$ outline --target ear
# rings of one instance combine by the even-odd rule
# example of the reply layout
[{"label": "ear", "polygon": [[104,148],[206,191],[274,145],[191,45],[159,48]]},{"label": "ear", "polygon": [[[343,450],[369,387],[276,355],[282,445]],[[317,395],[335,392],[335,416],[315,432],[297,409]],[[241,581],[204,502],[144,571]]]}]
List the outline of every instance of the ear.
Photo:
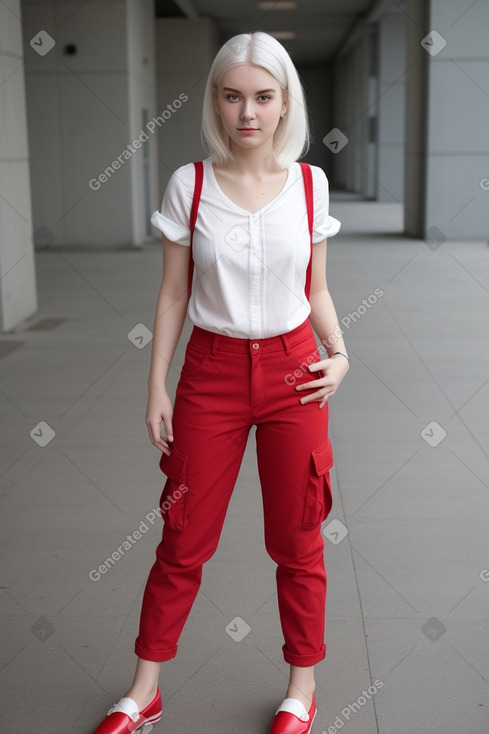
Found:
[{"label": "ear", "polygon": [[216,86],[213,86],[211,89],[213,103],[216,114],[220,115],[220,111],[219,109],[217,95],[218,97],[218,90]]}]

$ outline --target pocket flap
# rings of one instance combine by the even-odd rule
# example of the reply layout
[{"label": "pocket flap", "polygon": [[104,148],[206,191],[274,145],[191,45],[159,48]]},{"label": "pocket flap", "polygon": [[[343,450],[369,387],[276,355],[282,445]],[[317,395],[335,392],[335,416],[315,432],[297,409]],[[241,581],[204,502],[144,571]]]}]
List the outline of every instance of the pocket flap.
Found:
[{"label": "pocket flap", "polygon": [[316,470],[318,476],[324,475],[333,465],[333,457],[332,446],[329,438],[327,438],[324,443],[312,451],[312,454]]},{"label": "pocket flap", "polygon": [[163,452],[159,462],[159,466],[162,472],[168,477],[179,482],[184,482],[186,478],[186,473],[187,455],[177,447],[173,446],[170,451],[170,456]]}]

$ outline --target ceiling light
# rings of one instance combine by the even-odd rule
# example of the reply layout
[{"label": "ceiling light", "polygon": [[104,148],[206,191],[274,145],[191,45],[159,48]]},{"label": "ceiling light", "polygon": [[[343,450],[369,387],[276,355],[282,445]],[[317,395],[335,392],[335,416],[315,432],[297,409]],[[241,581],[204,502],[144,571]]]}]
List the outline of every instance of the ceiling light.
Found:
[{"label": "ceiling light", "polygon": [[295,31],[266,31],[277,40],[290,40],[295,39],[296,35]]},{"label": "ceiling light", "polygon": [[274,10],[295,10],[297,6],[297,2],[294,0],[278,0],[274,2],[267,1],[257,2],[258,9],[267,11]]}]

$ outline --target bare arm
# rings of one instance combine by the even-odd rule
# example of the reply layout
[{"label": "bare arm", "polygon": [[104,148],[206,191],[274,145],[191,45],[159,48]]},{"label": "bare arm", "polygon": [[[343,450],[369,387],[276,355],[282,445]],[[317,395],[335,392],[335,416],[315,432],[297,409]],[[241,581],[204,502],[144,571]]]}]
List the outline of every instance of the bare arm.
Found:
[{"label": "bare arm", "polygon": [[173,440],[172,424],[173,408],[166,389],[166,382],[171,363],[182,331],[187,309],[188,295],[188,273],[190,248],[170,241],[162,234],[163,248],[163,277],[158,297],[154,321],[151,360],[148,381],[148,404],[145,422],[152,443],[166,453],[169,453],[167,440],[161,437],[160,426],[163,421],[167,439]]},{"label": "bare arm", "polygon": [[310,318],[312,327],[326,349],[329,356],[338,351],[347,354],[333,301],[328,289],[326,277],[327,240],[313,245],[313,255],[310,296],[311,310]]},{"label": "bare arm", "polygon": [[[348,354],[345,346],[334,305],[327,286],[326,273],[326,250],[327,240],[313,245],[313,253],[310,296],[311,311],[310,318],[311,325],[326,349],[329,356],[338,351]],[[311,371],[322,371],[324,376],[311,382],[301,384],[297,386],[297,390],[316,388],[316,392],[310,393],[300,400],[303,404],[312,400],[320,401],[320,409],[324,405],[327,399],[336,392],[339,385],[349,368],[348,360],[340,354],[329,359],[322,360],[311,365]]]}]

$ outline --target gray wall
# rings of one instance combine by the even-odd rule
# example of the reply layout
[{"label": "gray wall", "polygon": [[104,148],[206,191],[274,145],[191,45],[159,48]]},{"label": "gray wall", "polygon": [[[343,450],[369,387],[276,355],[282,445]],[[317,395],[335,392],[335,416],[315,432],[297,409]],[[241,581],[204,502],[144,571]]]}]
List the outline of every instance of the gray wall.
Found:
[{"label": "gray wall", "polygon": [[348,137],[348,144],[336,154],[333,163],[334,183],[340,188],[361,194],[364,198],[382,201],[402,201],[404,192],[404,147],[405,129],[404,125],[405,85],[405,17],[400,11],[382,15],[374,21],[366,22],[360,26],[334,62],[334,100],[335,120],[333,126],[338,128]]},{"label": "gray wall", "polygon": [[378,22],[378,81],[376,167],[376,181],[375,198],[379,201],[403,201],[404,193],[404,156],[405,134],[405,46],[406,24],[405,16],[400,13],[385,14]]},{"label": "gray wall", "polygon": [[175,114],[158,130],[158,188],[153,211],[160,208],[162,197],[169,179],[174,170],[180,166],[195,160],[202,160],[207,154],[201,143],[201,125],[203,96],[208,73],[212,62],[218,49],[217,31],[214,23],[206,18],[193,20],[174,18],[156,19],[156,50],[157,100],[159,109],[164,110],[168,103],[182,95],[189,97]]},{"label": "gray wall", "polygon": [[[439,239],[487,239],[489,232],[489,192],[480,185],[489,178],[488,128],[489,112],[489,46],[487,40],[487,30],[489,26],[489,2],[477,2],[464,9],[457,0],[431,0],[426,18],[423,0],[408,0],[406,13],[421,25],[416,29],[413,23],[408,26],[408,90],[406,123],[410,131],[407,153],[409,164],[406,170],[406,230],[410,235],[431,239],[437,231]],[[420,44],[420,39],[435,29],[446,41],[446,46],[432,56]]]},{"label": "gray wall", "polygon": [[[369,99],[371,86],[369,76],[368,53],[368,33],[365,26],[356,36],[355,41],[345,45],[340,54],[335,60],[333,69],[334,87],[334,119],[331,127],[340,129],[348,140],[347,145],[333,154],[332,167],[334,174],[334,182],[336,186],[347,191],[367,194],[367,190],[371,183],[366,175],[369,170],[368,163],[368,142],[369,117],[373,114]],[[371,154],[372,164],[374,159]]]},{"label": "gray wall", "polygon": [[[142,244],[146,237],[144,203],[140,194],[143,189],[143,157],[147,151],[150,161],[156,156],[156,142],[154,134],[144,143],[137,140],[142,126],[142,108],[147,109],[150,119],[155,113],[154,56],[154,21],[152,0],[129,0],[115,3],[87,3],[79,7],[74,15],[70,4],[36,3],[24,5],[26,28],[44,28],[55,39],[55,49],[43,57],[33,53],[28,32],[24,34],[28,120],[34,224],[35,228],[44,227],[51,233],[54,245],[73,246],[125,246]],[[77,54],[67,55],[64,50],[68,43],[77,46]],[[109,166],[107,181],[98,179]]]},{"label": "gray wall", "polygon": [[152,235],[150,219],[151,215],[151,194],[157,187],[157,167],[156,163],[158,122],[153,119],[161,114],[161,108],[157,105],[155,77],[156,71],[155,56],[154,9],[152,0],[146,0],[142,3],[138,0],[127,0],[126,9],[128,108],[129,140],[137,139],[142,129],[145,134],[142,145],[129,161],[130,189],[130,203],[132,244],[140,246]]},{"label": "gray wall", "polygon": [[404,203],[405,207],[404,224],[406,233],[412,236],[422,237],[424,232],[426,167],[426,135],[427,75],[428,55],[419,46],[420,28],[428,28],[428,11],[422,2],[409,2],[407,9],[412,22],[407,25],[406,34],[406,110],[405,185]]},{"label": "gray wall", "polygon": [[32,236],[31,183],[29,163],[29,150],[26,119],[26,98],[24,82],[24,52],[22,40],[22,20],[19,0],[14,0],[8,5],[0,3],[0,107],[1,113],[0,136],[0,330],[4,331],[14,328],[18,323],[32,315],[37,309],[37,294]]},{"label": "gray wall", "polygon": [[303,84],[309,113],[312,137],[310,149],[304,160],[323,169],[327,175],[331,155],[322,140],[331,127],[332,116],[332,87],[328,67],[318,66],[320,67],[302,67],[298,68],[299,75]]}]

